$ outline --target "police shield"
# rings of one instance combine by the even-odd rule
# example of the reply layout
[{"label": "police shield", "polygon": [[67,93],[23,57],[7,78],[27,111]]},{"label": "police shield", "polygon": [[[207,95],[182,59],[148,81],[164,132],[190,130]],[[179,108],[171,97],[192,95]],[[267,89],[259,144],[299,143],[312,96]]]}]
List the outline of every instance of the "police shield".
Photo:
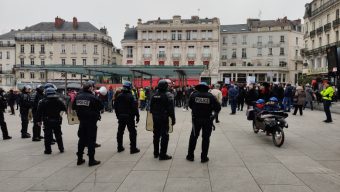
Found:
[{"label": "police shield", "polygon": [[[154,130],[153,125],[153,121],[152,112],[151,114],[148,110],[147,112],[146,123],[146,130],[148,131],[152,131]],[[169,133],[172,133],[173,131],[172,120],[169,116]]]}]

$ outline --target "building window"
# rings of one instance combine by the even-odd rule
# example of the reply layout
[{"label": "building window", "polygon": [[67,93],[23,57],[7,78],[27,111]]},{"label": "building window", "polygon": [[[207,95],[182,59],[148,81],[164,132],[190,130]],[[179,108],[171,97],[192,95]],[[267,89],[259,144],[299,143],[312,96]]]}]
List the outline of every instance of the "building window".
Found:
[{"label": "building window", "polygon": [[76,34],[73,34],[72,36],[74,41],[75,39],[76,41]]},{"label": "building window", "polygon": [[192,40],[196,40],[197,38],[197,30],[193,30],[192,33]]},{"label": "building window", "polygon": [[21,45],[20,48],[20,53],[24,53],[24,45]]},{"label": "building window", "polygon": [[297,36],[296,39],[296,45],[298,45],[299,40]]},{"label": "building window", "polygon": [[30,72],[30,79],[35,79],[35,73],[34,72]]},{"label": "building window", "polygon": [[31,65],[34,65],[34,59],[31,59],[30,62]]},{"label": "building window", "polygon": [[327,44],[330,44],[330,34],[327,34]]},{"label": "building window", "polygon": [[262,46],[262,36],[258,36],[258,40],[257,44],[260,46]]},{"label": "building window", "polygon": [[76,74],[72,74],[72,78],[76,78]]},{"label": "building window", "polygon": [[156,38],[157,40],[161,40],[162,38],[162,31],[156,31]]},{"label": "building window", "polygon": [[174,31],[171,31],[171,34],[172,40],[176,40],[176,31],[172,30]]},{"label": "building window", "polygon": [[83,66],[86,66],[86,59],[83,59]]},{"label": "building window", "polygon": [[98,65],[97,64],[98,59],[94,59],[94,65]]},{"label": "building window", "polygon": [[61,75],[62,78],[65,78],[66,77],[66,73],[64,72],[62,72]]},{"label": "building window", "polygon": [[31,45],[31,52],[29,52],[33,54],[34,52],[34,45]]},{"label": "building window", "polygon": [[165,49],[165,47],[163,46],[159,46],[159,49],[158,58],[166,58]]},{"label": "building window", "polygon": [[179,66],[179,61],[173,61],[173,66]]},{"label": "building window", "polygon": [[191,31],[189,30],[187,31],[186,32],[186,40],[191,40]]},{"label": "building window", "polygon": [[40,72],[40,79],[45,79],[45,73],[44,72]]},{"label": "building window", "polygon": [[262,56],[262,48],[258,48],[257,51],[257,56]]},{"label": "building window", "polygon": [[153,33],[154,32],[150,31],[148,33],[148,40],[152,40],[153,38]]},{"label": "building window", "polygon": [[232,44],[235,45],[237,44],[237,37],[235,36],[233,37],[232,38]]},{"label": "building window", "polygon": [[41,45],[41,48],[40,53],[43,54],[45,53],[45,46],[43,45]]},{"label": "building window", "polygon": [[83,54],[86,54],[86,45],[83,45]]},{"label": "building window", "polygon": [[319,47],[323,46],[322,45],[322,39],[323,38],[319,37]]},{"label": "building window", "polygon": [[24,72],[20,72],[20,78],[23,79],[25,78],[25,73]]},{"label": "building window", "polygon": [[280,61],[279,64],[280,67],[286,67],[287,65],[288,64],[284,61]]},{"label": "building window", "polygon": [[336,31],[336,42],[340,41],[339,40],[339,31]]},{"label": "building window", "polygon": [[2,52],[0,52],[0,59],[2,59]]},{"label": "building window", "polygon": [[236,59],[237,57],[237,53],[236,52],[237,50],[236,49],[232,49],[232,59]]},{"label": "building window", "polygon": [[247,36],[245,35],[244,34],[242,44],[245,45],[247,44]]},{"label": "building window", "polygon": [[284,36],[280,36],[280,43],[284,43],[285,41],[285,37]]},{"label": "building window", "polygon": [[147,66],[151,65],[150,64],[150,61],[144,61],[144,65]]},{"label": "building window", "polygon": [[211,40],[213,35],[213,31],[212,30],[208,30],[207,33],[207,37],[210,41]]},{"label": "building window", "polygon": [[268,55],[270,56],[274,55],[273,54],[272,50],[274,49],[270,48],[268,50]]},{"label": "building window", "polygon": [[20,58],[20,65],[23,66],[24,66],[24,59],[22,58]]},{"label": "building window", "polygon": [[226,62],[222,62],[222,66],[227,66],[227,63]]},{"label": "building window", "polygon": [[75,54],[76,52],[76,45],[74,44],[72,44],[72,53]]},{"label": "building window", "polygon": [[206,30],[202,30],[201,33],[202,36],[202,40],[205,40],[207,38],[207,34]]},{"label": "building window", "polygon": [[269,45],[273,44],[273,36],[269,36],[269,39],[268,44],[271,44]]},{"label": "building window", "polygon": [[63,62],[61,62],[63,66],[66,64],[66,60],[64,59],[60,60]]},{"label": "building window", "polygon": [[66,34],[62,34],[62,39],[65,39],[66,38]]},{"label": "building window", "polygon": [[65,45],[63,43],[61,46],[61,53],[65,54],[66,50],[65,52]]},{"label": "building window", "polygon": [[87,35],[85,34],[83,34],[83,39],[87,39]]},{"label": "building window", "polygon": [[247,58],[246,48],[242,48],[242,58],[245,59]]},{"label": "building window", "polygon": [[280,56],[281,56],[285,55],[284,48],[280,48]]},{"label": "building window", "polygon": [[227,37],[223,37],[223,44],[226,45],[227,43]]},{"label": "building window", "polygon": [[191,66],[193,66],[195,63],[195,61],[188,61],[188,65]]},{"label": "building window", "polygon": [[340,12],[338,8],[336,11],[336,19],[339,19],[339,12]]},{"label": "building window", "polygon": [[300,51],[296,50],[295,53],[296,58],[298,56],[298,52]]},{"label": "building window", "polygon": [[6,53],[6,59],[10,59],[10,52],[8,50]]},{"label": "building window", "polygon": [[133,58],[133,47],[131,46],[127,46],[127,58]]},{"label": "building window", "polygon": [[43,59],[41,59],[41,66],[45,66],[45,60]]},{"label": "building window", "polygon": [[97,51],[98,46],[96,45],[94,45],[94,54],[98,54]]}]

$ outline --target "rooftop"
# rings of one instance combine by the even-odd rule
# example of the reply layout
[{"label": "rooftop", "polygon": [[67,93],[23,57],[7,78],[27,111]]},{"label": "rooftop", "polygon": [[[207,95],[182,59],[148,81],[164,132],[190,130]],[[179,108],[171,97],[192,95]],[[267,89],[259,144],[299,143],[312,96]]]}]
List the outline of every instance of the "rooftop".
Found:
[{"label": "rooftop", "polygon": [[13,30],[10,31],[10,32],[0,35],[0,40],[5,40],[14,39],[15,37],[15,35],[17,31]]},{"label": "rooftop", "polygon": [[20,31],[27,32],[37,31],[56,32],[60,31],[71,32],[76,32],[74,31],[83,32],[100,32],[100,30],[98,29],[90,23],[88,22],[78,22],[78,27],[76,28],[73,27],[73,22],[65,22],[58,28],[56,27],[54,22],[41,22],[37,24],[26,28]]},{"label": "rooftop", "polygon": [[220,30],[220,32],[228,33],[232,33],[237,32],[237,33],[244,32],[248,32],[251,30],[249,29],[247,24],[236,24],[234,25],[221,25]]}]

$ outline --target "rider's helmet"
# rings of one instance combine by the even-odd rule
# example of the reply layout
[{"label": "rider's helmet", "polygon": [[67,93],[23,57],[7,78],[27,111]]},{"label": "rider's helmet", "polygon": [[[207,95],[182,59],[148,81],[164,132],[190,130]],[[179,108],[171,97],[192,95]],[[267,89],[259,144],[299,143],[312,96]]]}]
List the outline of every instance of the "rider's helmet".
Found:
[{"label": "rider's helmet", "polygon": [[263,109],[265,105],[265,101],[262,99],[258,99],[256,102],[256,108],[261,109]]}]

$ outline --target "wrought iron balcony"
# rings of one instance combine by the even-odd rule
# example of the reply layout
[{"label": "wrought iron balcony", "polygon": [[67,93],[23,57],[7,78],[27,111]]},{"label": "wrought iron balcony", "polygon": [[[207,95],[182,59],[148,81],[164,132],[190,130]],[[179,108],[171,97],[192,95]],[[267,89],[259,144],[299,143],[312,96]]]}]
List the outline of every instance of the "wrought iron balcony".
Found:
[{"label": "wrought iron balcony", "polygon": [[331,23],[326,23],[328,24],[324,25],[324,31],[326,32],[330,30],[331,28]]},{"label": "wrought iron balcony", "polygon": [[316,33],[316,31],[314,30],[310,32],[310,36],[311,38],[315,37]]},{"label": "wrought iron balcony", "polygon": [[144,59],[148,59],[152,58],[152,54],[148,53],[144,53],[143,56]]},{"label": "wrought iron balcony", "polygon": [[196,58],[196,54],[194,53],[188,53],[187,56],[188,59],[195,59]]},{"label": "wrought iron balcony", "polygon": [[181,58],[181,54],[179,53],[172,53],[172,58],[175,59],[180,59]]},{"label": "wrought iron balcony", "polygon": [[318,15],[316,14],[320,14],[321,13],[329,7],[335,4],[335,3],[339,3],[340,1],[340,0],[330,0],[326,2],[318,8],[313,11],[312,10],[312,14],[311,12],[312,17]]},{"label": "wrought iron balcony", "polygon": [[166,54],[164,53],[159,53],[158,55],[157,53],[157,58],[161,59],[165,59],[166,58]]},{"label": "wrought iron balcony", "polygon": [[203,53],[202,56],[203,59],[210,59],[211,57],[211,53]]},{"label": "wrought iron balcony", "polygon": [[227,59],[227,55],[222,55],[221,58],[222,60],[226,60]]},{"label": "wrought iron balcony", "polygon": [[335,28],[339,26],[340,24],[340,18],[337,18],[337,19],[333,21],[333,28]]},{"label": "wrought iron balcony", "polygon": [[323,32],[323,26],[318,28],[317,29],[316,31],[317,35],[321,35]]}]

